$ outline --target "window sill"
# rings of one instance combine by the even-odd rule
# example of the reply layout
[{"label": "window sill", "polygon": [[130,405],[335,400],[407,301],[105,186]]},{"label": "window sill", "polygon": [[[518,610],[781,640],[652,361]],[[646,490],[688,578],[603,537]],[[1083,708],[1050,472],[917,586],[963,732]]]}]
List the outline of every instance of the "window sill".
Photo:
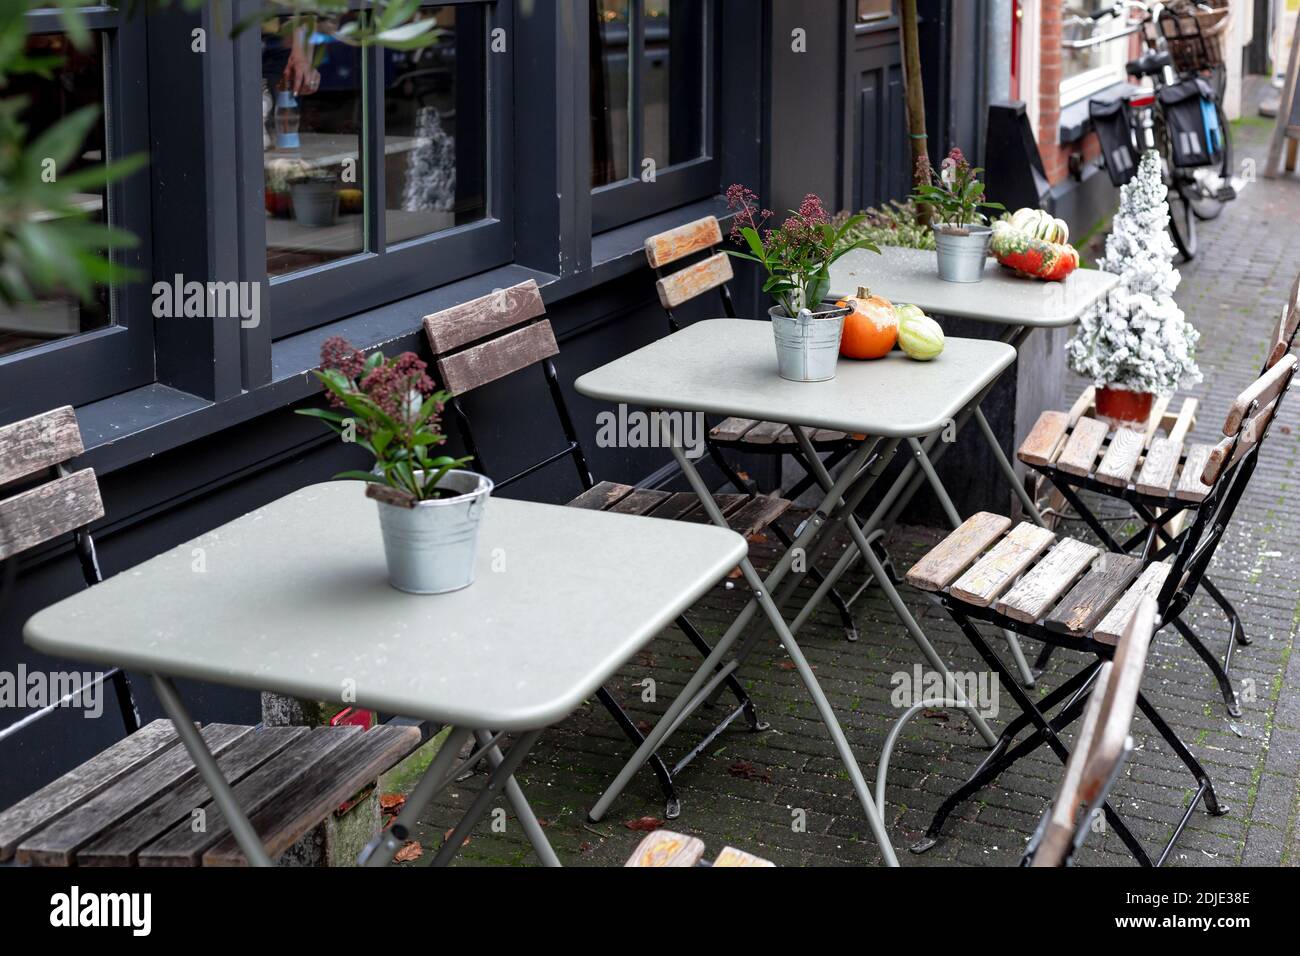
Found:
[{"label": "window sill", "polygon": [[714,197],[605,232],[592,238],[592,268],[564,278],[517,265],[505,266],[273,342],[271,382],[217,403],[162,384],[152,384],[76,408],[86,451],[78,462],[104,475],[310,397],[320,389],[310,372],[319,366],[320,345],[330,336],[341,335],[363,350],[382,348],[389,352],[423,348],[421,316],[532,278],[541,286],[548,306],[608,281],[645,268],[644,243],[650,236],[711,214],[724,221],[730,214],[722,197]]}]

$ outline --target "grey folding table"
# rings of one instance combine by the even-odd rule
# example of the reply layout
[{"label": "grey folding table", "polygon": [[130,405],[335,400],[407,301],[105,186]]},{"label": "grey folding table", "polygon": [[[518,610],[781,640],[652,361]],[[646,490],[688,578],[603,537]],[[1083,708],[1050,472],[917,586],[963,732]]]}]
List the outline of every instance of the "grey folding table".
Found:
[{"label": "grey folding table", "polygon": [[[450,725],[450,733],[393,825],[366,849],[366,865],[387,864],[431,797],[484,756],[494,768],[487,783],[432,862],[445,865],[503,787],[539,858],[549,866],[559,863],[512,774],[544,728],[568,716],[624,663],[743,559],[747,551],[743,537],[721,528],[492,498],[484,513],[475,584],[454,593],[418,597],[388,586],[375,505],[355,482],[330,482],[307,487],[41,611],[25,627],[26,641],[42,652],[147,672],[199,771],[250,862],[268,866],[268,856],[194,724],[171,679],[183,678],[335,701]],[[472,735],[479,743],[473,755],[454,767],[461,747]],[[194,548],[205,551],[205,571],[192,569]],[[504,756],[499,746],[507,733],[518,735]]]},{"label": "grey folding table", "polygon": [[[855,294],[863,286],[895,303],[912,303],[930,314],[979,320],[1007,327],[1000,338],[1018,351],[1035,329],[1070,327],[1118,282],[1118,276],[1097,270],[1079,269],[1060,282],[1046,282],[1019,277],[990,258],[986,263],[983,280],[978,283],[949,283],[938,278],[935,252],[884,246],[879,254],[856,249],[832,264],[830,297],[838,299]],[[908,438],[911,458],[876,509],[872,523],[881,530],[890,528],[924,481],[928,481],[954,528],[963,521],[934,469],[960,431],[973,417],[997,464],[1032,520],[1041,525],[1045,523],[1035,503],[1018,478],[980,407],[996,379],[958,414],[948,432]],[[1025,684],[1033,685],[1033,676],[1013,635],[1006,636]],[[858,557],[850,550],[840,559],[848,569]]]},{"label": "grey folding table", "polygon": [[[727,524],[685,449],[678,416],[665,411],[698,412],[789,424],[826,496],[764,581],[746,557],[739,566],[754,595],[588,815],[598,821],[637,770],[755,649],[763,628],[757,626],[736,645],[760,608],[782,642],[826,726],[887,863],[897,863],[879,813],[841,727],[794,637],[821,597],[815,596],[788,625],[780,610],[781,597],[773,595],[802,554],[809,568],[829,545],[835,528],[847,527],[856,547],[848,550],[862,554],[922,653],[935,669],[946,676],[947,668],[909,613],[867,541],[873,528],[860,526],[853,512],[890,461],[900,440],[933,434],[976,397],[1015,359],[1014,349],[1008,343],[951,337],[942,355],[930,363],[915,362],[898,352],[873,362],[840,361],[836,378],[822,383],[793,383],[779,378],[771,326],[768,322],[722,319],[699,322],[578,378],[574,388],[591,398],[652,408],[665,441],[714,524]],[[849,454],[837,478],[831,479],[812,446],[809,430],[822,428],[865,436]],[[963,710],[989,744],[996,739],[973,705],[962,697]],[[838,577],[832,571],[817,593],[823,597]]]}]

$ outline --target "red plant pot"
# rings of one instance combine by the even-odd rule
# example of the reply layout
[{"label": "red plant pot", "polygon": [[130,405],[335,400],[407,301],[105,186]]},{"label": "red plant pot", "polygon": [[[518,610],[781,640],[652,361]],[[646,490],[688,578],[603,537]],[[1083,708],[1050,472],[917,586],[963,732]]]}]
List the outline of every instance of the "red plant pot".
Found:
[{"label": "red plant pot", "polygon": [[1145,423],[1150,415],[1155,397],[1153,392],[1140,392],[1111,387],[1103,387],[1096,390],[1095,397],[1096,412],[1098,417],[1118,422]]}]

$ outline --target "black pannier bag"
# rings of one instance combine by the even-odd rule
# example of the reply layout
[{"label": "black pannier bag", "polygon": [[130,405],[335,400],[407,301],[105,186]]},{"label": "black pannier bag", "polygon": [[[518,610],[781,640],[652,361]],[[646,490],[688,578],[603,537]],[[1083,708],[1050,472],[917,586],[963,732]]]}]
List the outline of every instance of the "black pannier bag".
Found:
[{"label": "black pannier bag", "polygon": [[1123,98],[1108,101],[1090,100],[1089,105],[1089,114],[1100,143],[1104,164],[1114,186],[1121,186],[1130,181],[1136,171],[1137,156],[1133,146],[1128,105]]},{"label": "black pannier bag", "polygon": [[1171,146],[1173,164],[1181,168],[1207,166],[1221,161],[1223,148],[1223,132],[1219,124],[1213,89],[1206,79],[1197,77],[1159,90],[1158,96]]}]

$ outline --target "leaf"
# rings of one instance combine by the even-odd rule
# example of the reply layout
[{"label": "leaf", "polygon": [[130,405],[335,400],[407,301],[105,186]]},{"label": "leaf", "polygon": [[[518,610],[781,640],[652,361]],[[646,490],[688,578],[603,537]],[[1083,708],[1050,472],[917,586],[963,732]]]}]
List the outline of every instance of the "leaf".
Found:
[{"label": "leaf", "polygon": [[26,149],[28,159],[38,167],[47,159],[52,159],[56,168],[60,169],[75,157],[100,115],[100,107],[94,103],[69,113],[38,136]]},{"label": "leaf", "polygon": [[395,854],[393,858],[394,862],[401,863],[411,862],[420,858],[423,854],[423,849],[421,845],[418,841],[410,841],[402,846]]},{"label": "leaf", "polygon": [[333,476],[333,480],[358,480],[383,484],[388,483],[383,476],[377,475],[371,472],[356,470],[349,470],[338,473]]},{"label": "leaf", "polygon": [[665,825],[664,821],[658,818],[647,816],[627,821],[623,825],[629,830],[641,832],[651,832],[661,828]]}]

